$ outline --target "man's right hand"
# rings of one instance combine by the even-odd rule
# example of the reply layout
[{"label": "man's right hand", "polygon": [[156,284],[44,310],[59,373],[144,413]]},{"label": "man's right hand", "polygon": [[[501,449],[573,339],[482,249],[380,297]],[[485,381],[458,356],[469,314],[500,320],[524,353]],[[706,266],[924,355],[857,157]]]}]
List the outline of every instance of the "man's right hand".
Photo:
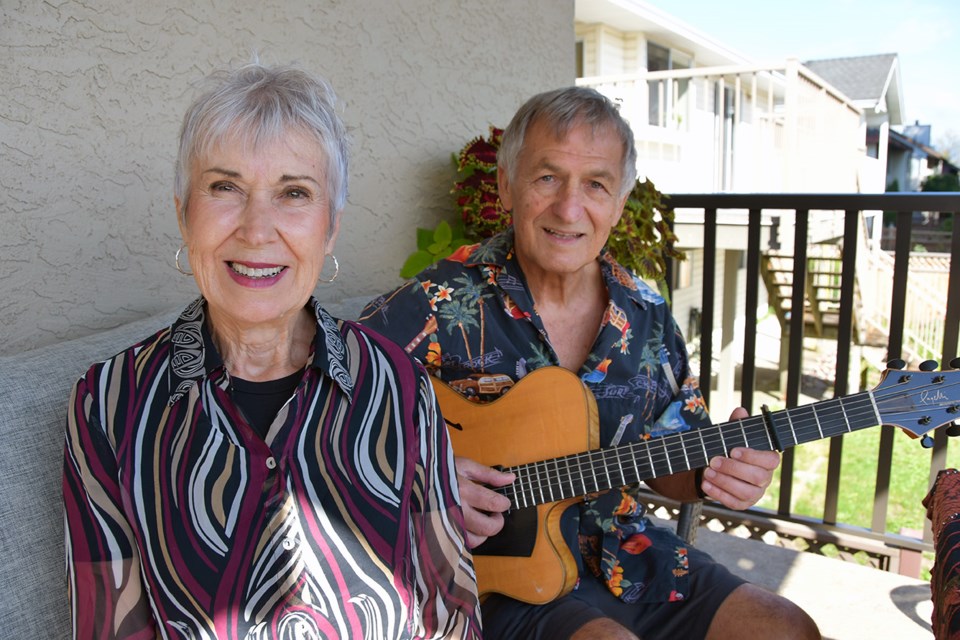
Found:
[{"label": "man's right hand", "polygon": [[515,474],[502,472],[465,457],[456,457],[455,462],[466,529],[466,542],[469,548],[473,548],[481,544],[489,537],[498,533],[504,525],[503,513],[510,508],[510,499],[492,490],[489,486],[500,487],[512,483],[515,479]]}]

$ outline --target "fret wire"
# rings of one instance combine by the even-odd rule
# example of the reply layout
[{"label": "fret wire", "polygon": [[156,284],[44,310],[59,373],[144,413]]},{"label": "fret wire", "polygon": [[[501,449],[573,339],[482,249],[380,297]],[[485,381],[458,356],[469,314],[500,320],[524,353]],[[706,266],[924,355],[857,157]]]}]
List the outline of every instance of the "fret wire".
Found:
[{"label": "fret wire", "polygon": [[609,465],[611,455],[616,456],[617,454],[616,448],[611,450],[607,450],[600,454],[600,458],[603,463],[603,471],[607,476],[607,484],[606,486],[610,487],[614,486],[613,484],[613,480],[610,476],[610,463]]},{"label": "fret wire", "polygon": [[662,448],[664,452],[668,470],[668,475],[673,475],[673,470],[669,454],[669,449],[668,451],[667,446],[668,442],[664,441],[664,437],[660,437]]},{"label": "fret wire", "polygon": [[843,416],[844,422],[846,429],[847,433],[852,433],[851,426],[848,414],[842,398],[838,399],[838,405]]},{"label": "fret wire", "polygon": [[518,507],[523,508],[529,506],[526,499],[525,480],[524,467],[521,465],[516,468],[514,472],[516,475],[516,483],[521,489],[518,498],[522,501],[518,502]]},{"label": "fret wire", "polygon": [[[556,501],[557,499],[554,494],[553,488],[554,486],[552,482],[548,484],[548,488],[550,499],[549,501],[552,502]],[[557,477],[559,469],[558,468],[558,464],[555,459],[552,463],[555,473],[551,475],[551,478]]]},{"label": "fret wire", "polygon": [[877,406],[875,394],[871,391],[868,391],[867,394],[870,400],[877,423],[878,424],[882,423],[882,419],[880,415],[879,409]]},{"label": "fret wire", "polygon": [[720,437],[721,446],[725,456],[729,456],[730,449],[727,444],[722,430],[718,429],[718,433]]},{"label": "fret wire", "polygon": [[[636,481],[640,480],[642,475],[639,468],[637,457],[636,455],[631,455],[631,459],[633,463],[634,471],[636,475]],[[630,453],[633,454],[633,447],[631,447]]]},{"label": "fret wire", "polygon": [[573,474],[570,468],[570,461],[568,457],[565,461],[567,477],[569,485],[570,492],[568,496],[569,497],[576,495],[576,491],[573,482]]},{"label": "fret wire", "polygon": [[815,405],[812,408],[812,413],[816,422],[817,430],[821,440],[825,438],[822,425]]},{"label": "fret wire", "polygon": [[[796,432],[791,411],[792,410],[786,410],[782,412],[786,417],[789,430],[793,437],[793,444],[796,445]],[[777,437],[782,447],[784,444],[784,439],[779,429],[777,429],[774,420],[774,414],[770,413],[771,426],[777,433]]]},{"label": "fret wire", "polygon": [[593,454],[592,450],[589,454],[589,468],[593,477],[593,488],[590,492],[598,490],[599,484],[596,474],[596,469],[593,463]]}]

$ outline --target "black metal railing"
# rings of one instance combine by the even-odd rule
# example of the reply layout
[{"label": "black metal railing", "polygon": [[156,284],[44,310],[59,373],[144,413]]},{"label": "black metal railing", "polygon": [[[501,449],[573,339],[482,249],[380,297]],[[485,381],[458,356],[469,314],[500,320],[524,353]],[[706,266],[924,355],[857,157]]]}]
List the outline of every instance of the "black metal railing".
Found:
[{"label": "black metal railing", "polygon": [[[764,212],[788,210],[794,213],[793,279],[791,309],[802,309],[804,305],[810,212],[832,212],[843,217],[843,260],[836,334],[835,396],[843,396],[858,390],[848,389],[854,328],[855,301],[854,286],[861,212],[879,210],[896,219],[896,242],[887,360],[902,359],[905,308],[908,303],[908,271],[911,248],[911,232],[917,212],[960,213],[960,193],[826,194],[673,194],[668,202],[675,209],[702,213],[703,237],[703,258],[700,354],[700,381],[710,381],[713,374],[731,376],[734,372],[712,371],[714,347],[711,327],[715,327],[715,286],[711,271],[717,259],[718,213],[730,210],[747,211],[745,317],[754,318],[760,300],[762,247],[761,228]],[[894,435],[894,427],[882,427],[871,527],[851,527],[837,522],[843,438],[831,439],[823,511],[820,519],[791,515],[794,480],[794,450],[784,452],[781,469],[778,506],[775,513],[753,509],[744,516],[774,517],[782,521],[798,523],[815,531],[815,536],[830,539],[853,536],[893,547],[930,551],[929,522],[922,543],[886,531]],[[804,332],[804,313],[790,314],[788,336],[784,400],[787,408],[796,407],[800,399]],[[956,358],[960,325],[960,259],[950,261],[942,357],[943,369]],[[753,412],[757,369],[757,323],[744,322],[740,404]],[[940,428],[934,437],[929,473],[929,485],[946,463],[947,435]],[[960,257],[960,225],[952,225],[951,256]],[[704,383],[701,387],[709,402],[710,384]]]}]

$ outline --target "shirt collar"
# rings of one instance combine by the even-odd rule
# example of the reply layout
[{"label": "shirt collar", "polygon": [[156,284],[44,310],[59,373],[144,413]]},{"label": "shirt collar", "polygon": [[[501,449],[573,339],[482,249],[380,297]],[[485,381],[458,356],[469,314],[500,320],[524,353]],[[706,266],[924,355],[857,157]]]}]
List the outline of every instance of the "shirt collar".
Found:
[{"label": "shirt collar", "polygon": [[[650,303],[656,305],[664,302],[663,297],[637,276],[618,263],[605,247],[598,257],[602,275],[612,299],[618,302],[621,294],[645,310]],[[514,249],[514,231],[512,226],[508,229],[480,244],[473,247],[464,261],[465,266],[487,266],[496,268],[515,277],[520,277],[521,273]]]},{"label": "shirt collar", "polygon": [[[202,296],[190,303],[172,325],[170,331],[171,353],[170,360],[171,394],[168,405],[172,406],[195,384],[199,383],[204,377],[213,375],[223,370],[223,361],[213,342],[211,333],[205,321],[206,300]],[[306,306],[318,323],[312,351],[307,364],[333,379],[341,388],[348,399],[352,397],[354,382],[350,374],[349,351],[346,347],[337,321],[324,310],[312,295]]]}]

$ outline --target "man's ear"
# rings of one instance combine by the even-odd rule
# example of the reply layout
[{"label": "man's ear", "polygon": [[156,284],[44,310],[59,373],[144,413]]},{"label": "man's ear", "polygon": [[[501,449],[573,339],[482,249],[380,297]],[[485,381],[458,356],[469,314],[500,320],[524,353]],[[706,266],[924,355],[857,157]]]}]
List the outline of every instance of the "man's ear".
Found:
[{"label": "man's ear", "polygon": [[510,183],[507,169],[502,165],[498,165],[497,169],[498,191],[499,197],[504,209],[509,212],[512,211],[512,196],[510,192]]},{"label": "man's ear", "polygon": [[618,205],[618,213],[611,227],[611,228],[616,227],[623,215],[626,201],[627,201],[630,195],[630,192],[627,192],[621,199]]}]

